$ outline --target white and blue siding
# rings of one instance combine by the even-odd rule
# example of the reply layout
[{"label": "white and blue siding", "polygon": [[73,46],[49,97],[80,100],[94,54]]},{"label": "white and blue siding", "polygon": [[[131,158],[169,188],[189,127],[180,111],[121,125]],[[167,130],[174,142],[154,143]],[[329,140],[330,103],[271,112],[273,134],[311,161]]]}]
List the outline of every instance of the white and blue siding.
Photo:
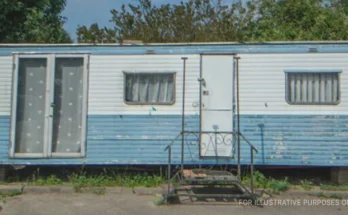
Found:
[{"label": "white and blue siding", "polygon": [[[9,147],[10,127],[12,72],[12,56],[0,57],[0,161],[4,164],[25,164],[30,165],[45,164],[86,164],[97,165],[120,164],[166,164],[168,156],[164,149],[181,131],[183,66],[182,55],[158,55],[154,56],[148,55],[91,55],[88,86],[88,108],[86,154],[86,158],[58,159],[51,158],[45,159],[13,159],[8,156]],[[176,82],[175,103],[171,105],[127,105],[124,101],[124,71],[160,73],[173,71],[176,75]],[[199,130],[199,84],[198,80],[200,69],[200,55],[185,55],[189,58],[187,62],[186,81],[186,121],[185,125],[188,130]],[[180,144],[176,144],[173,150],[173,159],[179,162]],[[195,157],[198,157],[198,145],[194,145],[191,149]],[[190,157],[188,149],[186,155]]]},{"label": "white and blue siding", "polygon": [[[240,54],[240,106],[241,132],[261,151],[256,156],[256,163],[263,165],[292,165],[343,166],[348,165],[348,54],[336,53],[300,53],[296,54]],[[319,70],[341,70],[340,77],[340,87],[341,97],[338,105],[289,105],[285,99],[285,71],[290,69]],[[244,164],[249,158],[249,151],[247,147],[242,148],[244,156],[241,156]]]},{"label": "white and blue siding", "polygon": [[[199,110],[199,93],[200,53],[237,53],[240,57],[240,115],[241,131],[260,151],[255,158],[255,163],[259,165],[314,166],[348,166],[348,44],[344,43],[331,44],[319,43],[301,43],[297,44],[254,44],[192,45],[116,46],[24,46],[5,46],[0,48],[0,164],[50,165],[77,165],[81,164],[94,165],[163,165],[167,164],[167,152],[162,151],[181,130],[182,73],[183,69],[182,57],[187,57],[186,94],[186,130],[199,130],[200,121]],[[71,158],[19,159],[9,158],[9,150],[11,99],[13,52],[62,53],[90,53],[90,65],[88,87],[88,108],[86,158]],[[339,105],[289,105],[285,99],[285,70],[309,69],[314,70],[341,70],[340,79],[341,96]],[[156,72],[176,72],[176,96],[174,105],[128,105],[124,103],[123,92],[124,85],[123,71]],[[198,160],[199,149],[197,144],[185,149],[186,162],[191,164],[215,162],[215,160]],[[249,148],[242,142],[242,164],[249,164]],[[180,163],[180,140],[173,148],[174,163]],[[317,48],[318,53],[307,53],[311,47]],[[145,55],[148,50],[154,51],[155,55]],[[226,161],[230,164],[237,164],[235,159]]]},{"label": "white and blue siding", "polygon": [[[107,55],[92,55],[90,59],[89,96],[87,150],[87,158],[90,163],[101,164],[106,162],[110,163],[125,164],[166,164],[168,156],[164,149],[181,131],[182,101],[183,63],[182,55]],[[124,101],[124,83],[123,71],[148,72],[154,73],[167,71],[176,73],[176,84],[175,103],[172,105],[127,105]],[[200,55],[185,55],[188,57],[186,75],[186,129],[193,130],[199,130],[199,106],[195,105],[199,103],[199,83],[197,80],[200,70]],[[178,143],[173,150],[175,161],[180,153],[180,143]],[[195,148],[197,156],[198,153],[198,144]]]}]

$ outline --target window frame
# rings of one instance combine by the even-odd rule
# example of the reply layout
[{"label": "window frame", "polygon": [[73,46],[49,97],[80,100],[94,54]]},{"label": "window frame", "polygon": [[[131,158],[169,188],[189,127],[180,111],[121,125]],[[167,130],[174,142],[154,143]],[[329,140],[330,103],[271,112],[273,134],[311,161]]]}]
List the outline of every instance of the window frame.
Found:
[{"label": "window frame", "polygon": [[[285,76],[285,98],[286,102],[290,105],[336,105],[340,104],[341,98],[341,76],[342,70],[338,69],[329,69],[325,70],[321,69],[310,69],[312,70],[298,69],[294,70],[290,69],[292,70],[284,70]],[[337,91],[338,98],[337,102],[314,102],[310,103],[306,102],[291,102],[289,99],[289,94],[290,96],[289,89],[289,74],[337,74],[338,79],[337,81],[338,93]]]},{"label": "window frame", "polygon": [[[176,72],[171,71],[155,72],[148,72],[150,71],[144,72],[140,72],[142,71],[137,72],[127,71],[123,71],[123,99],[125,104],[130,105],[158,105],[171,106],[175,104],[176,102]],[[137,74],[144,75],[172,75],[173,77],[173,100],[174,101],[165,103],[155,102],[131,102],[126,100],[127,88],[127,82],[126,84],[127,79],[127,75],[133,75],[131,74],[135,75],[139,75]]]}]

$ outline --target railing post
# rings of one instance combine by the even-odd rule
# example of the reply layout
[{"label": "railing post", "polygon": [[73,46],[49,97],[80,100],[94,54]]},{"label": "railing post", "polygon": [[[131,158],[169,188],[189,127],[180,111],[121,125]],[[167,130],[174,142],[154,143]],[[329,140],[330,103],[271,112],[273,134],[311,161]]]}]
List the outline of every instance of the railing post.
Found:
[{"label": "railing post", "polygon": [[237,130],[238,134],[237,139],[238,146],[237,151],[237,156],[238,170],[237,168],[238,179],[241,180],[241,151],[240,134],[240,104],[239,85],[239,63],[240,57],[235,57],[236,61],[236,82],[237,104]]},{"label": "railing post", "polygon": [[168,170],[167,175],[168,179],[167,184],[168,182],[168,191],[167,195],[169,195],[170,191],[170,187],[171,173],[171,146],[169,146],[168,153]]},{"label": "railing post", "polygon": [[182,137],[182,142],[181,159],[181,170],[183,173],[184,165],[184,150],[185,132],[184,134],[185,130],[185,96],[186,92],[185,88],[186,84],[185,85],[186,79],[186,60],[189,58],[185,57],[180,58],[183,60],[183,86],[182,102]]},{"label": "railing post", "polygon": [[250,177],[251,181],[250,179],[251,187],[251,193],[254,194],[254,149],[251,147],[250,151],[251,149],[251,175]]}]

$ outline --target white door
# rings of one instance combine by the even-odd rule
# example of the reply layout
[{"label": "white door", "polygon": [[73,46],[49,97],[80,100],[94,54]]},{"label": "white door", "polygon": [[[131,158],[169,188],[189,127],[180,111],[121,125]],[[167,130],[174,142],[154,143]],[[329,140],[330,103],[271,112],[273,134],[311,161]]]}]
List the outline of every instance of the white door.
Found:
[{"label": "white door", "polygon": [[201,82],[201,132],[200,153],[201,157],[233,157],[233,135],[225,133],[218,133],[221,132],[233,132],[233,55],[202,55]]}]

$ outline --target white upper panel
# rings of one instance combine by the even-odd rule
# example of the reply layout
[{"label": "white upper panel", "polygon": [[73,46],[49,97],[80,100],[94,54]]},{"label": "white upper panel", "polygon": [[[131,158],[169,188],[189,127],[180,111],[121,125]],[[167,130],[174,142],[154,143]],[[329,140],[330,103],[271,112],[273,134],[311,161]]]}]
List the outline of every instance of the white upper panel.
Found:
[{"label": "white upper panel", "polygon": [[10,115],[11,101],[11,97],[12,77],[12,64],[13,60],[12,56],[8,56],[4,57],[0,57],[0,115]]},{"label": "white upper panel", "polygon": [[[182,92],[183,70],[183,62],[182,57],[188,57],[186,69],[186,114],[199,114],[199,84],[198,80],[200,72],[200,55],[194,55],[122,55],[91,55],[90,60],[89,91],[89,114],[181,114],[182,106]],[[124,103],[124,71],[131,72],[151,72],[155,73],[172,72],[176,72],[176,90],[175,103],[172,105],[129,105]]]},{"label": "white upper panel", "polygon": [[[310,53],[306,54],[240,54],[240,114],[348,114],[348,54],[334,53]],[[182,76],[183,66],[182,55],[91,55],[90,60],[89,93],[89,114],[181,114],[182,98]],[[339,105],[289,105],[285,99],[285,69],[310,69],[314,70],[335,69],[342,70],[340,77],[341,98]],[[123,71],[148,72],[176,72],[176,101],[174,105],[128,105],[124,103],[123,93],[124,89],[124,83]],[[199,114],[199,84],[198,79],[200,71],[200,55],[186,55],[187,59],[186,96],[186,114]],[[1,56],[0,61],[0,115],[10,115],[12,70],[12,56]]]},{"label": "white upper panel", "polygon": [[[331,53],[327,54],[315,53],[307,54],[243,54],[239,55],[241,58],[239,63],[240,77],[240,113],[243,114],[348,114],[348,54],[339,54]],[[339,105],[291,105],[286,102],[285,97],[285,74],[283,70],[290,69],[331,70],[333,69],[342,70],[340,77],[341,98]]]}]

